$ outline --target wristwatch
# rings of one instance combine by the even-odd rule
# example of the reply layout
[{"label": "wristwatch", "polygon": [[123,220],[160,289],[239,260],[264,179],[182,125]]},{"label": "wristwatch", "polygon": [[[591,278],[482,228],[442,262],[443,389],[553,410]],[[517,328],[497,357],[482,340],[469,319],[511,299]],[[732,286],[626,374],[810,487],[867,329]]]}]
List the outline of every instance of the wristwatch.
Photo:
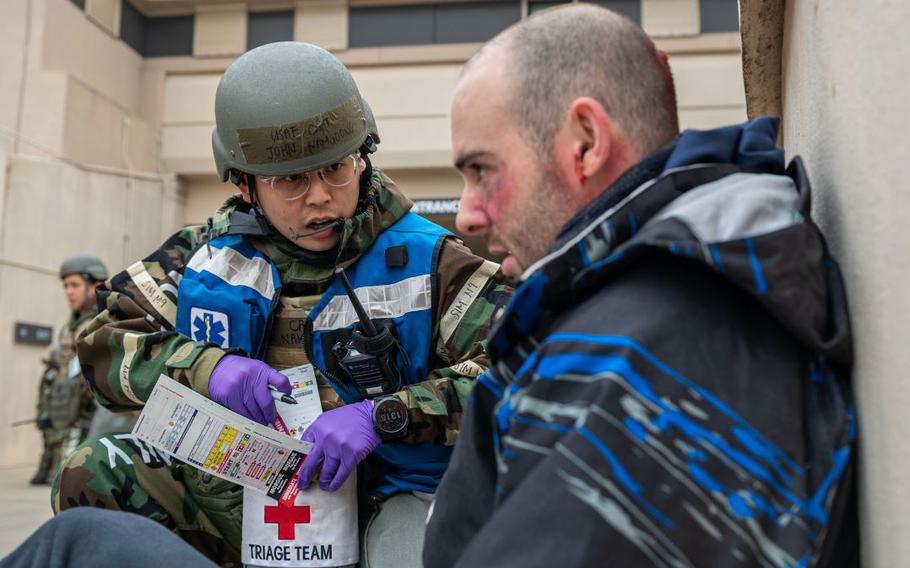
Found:
[{"label": "wristwatch", "polygon": [[407,434],[409,423],[409,414],[407,406],[401,399],[394,395],[380,396],[373,400],[373,407],[372,416],[374,428],[383,441],[392,441],[403,437]]}]

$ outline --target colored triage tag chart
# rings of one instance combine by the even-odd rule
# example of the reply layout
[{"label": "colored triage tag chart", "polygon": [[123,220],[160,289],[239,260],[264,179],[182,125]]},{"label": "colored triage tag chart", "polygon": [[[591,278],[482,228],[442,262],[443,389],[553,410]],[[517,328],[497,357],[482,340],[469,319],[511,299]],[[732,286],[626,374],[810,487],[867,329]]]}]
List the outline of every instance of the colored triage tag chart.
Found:
[{"label": "colored triage tag chart", "polygon": [[292,396],[298,404],[288,404],[281,401],[276,401],[276,407],[278,411],[278,420],[273,424],[274,428],[298,440],[305,430],[322,412],[322,406],[319,398],[318,387],[312,365],[308,364],[280,371],[289,379],[292,389]]},{"label": "colored triage tag chart", "polygon": [[287,490],[296,489],[296,473],[312,444],[284,434],[239,415],[170,378],[162,373],[131,433],[150,445],[206,472],[277,499]]}]

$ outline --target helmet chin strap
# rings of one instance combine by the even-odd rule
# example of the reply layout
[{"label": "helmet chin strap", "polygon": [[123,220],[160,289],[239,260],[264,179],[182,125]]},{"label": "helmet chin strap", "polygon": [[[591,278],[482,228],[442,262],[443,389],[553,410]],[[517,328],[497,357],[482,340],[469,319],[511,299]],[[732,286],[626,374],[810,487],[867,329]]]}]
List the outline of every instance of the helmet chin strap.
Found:
[{"label": "helmet chin strap", "polygon": [[86,274],[81,274],[84,283],[83,298],[81,303],[75,311],[82,313],[86,311],[90,306],[95,295],[90,293],[91,288],[94,281],[89,279]]},{"label": "helmet chin strap", "polygon": [[258,201],[256,194],[256,179],[255,175],[236,171],[236,174],[232,173],[232,176],[237,175],[235,180],[233,176],[232,181],[239,186],[241,179],[245,178],[247,183],[252,211],[264,233],[279,237],[280,234],[274,227],[268,219]]}]

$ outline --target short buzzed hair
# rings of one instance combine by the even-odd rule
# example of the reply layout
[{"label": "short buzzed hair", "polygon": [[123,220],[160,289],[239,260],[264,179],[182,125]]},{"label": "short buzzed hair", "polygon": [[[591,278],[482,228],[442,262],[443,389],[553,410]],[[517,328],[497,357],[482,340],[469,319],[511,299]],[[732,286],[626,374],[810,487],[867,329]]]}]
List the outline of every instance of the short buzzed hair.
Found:
[{"label": "short buzzed hair", "polygon": [[586,3],[546,10],[503,31],[472,58],[465,67],[464,74],[489,51],[503,49],[513,72],[511,108],[530,141],[540,151],[549,151],[552,142],[572,101],[584,95],[599,101],[627,136],[633,149],[642,157],[655,151],[678,134],[678,121],[673,81],[668,67],[660,57],[652,41],[640,27],[630,20],[607,9]]}]

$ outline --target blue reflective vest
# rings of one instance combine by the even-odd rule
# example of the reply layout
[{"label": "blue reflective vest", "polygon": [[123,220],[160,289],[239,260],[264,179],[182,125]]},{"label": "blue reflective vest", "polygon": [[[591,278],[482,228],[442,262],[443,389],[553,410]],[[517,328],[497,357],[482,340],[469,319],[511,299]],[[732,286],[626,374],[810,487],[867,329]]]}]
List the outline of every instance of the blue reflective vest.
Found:
[{"label": "blue reflective vest", "polygon": [[185,267],[178,289],[176,331],[195,340],[214,343],[225,349],[239,349],[254,356],[265,335],[265,324],[280,293],[281,284],[278,272],[271,260],[239,235],[226,235],[210,241],[193,254]]},{"label": "blue reflective vest", "polygon": [[[194,339],[216,343],[225,348],[237,348],[255,356],[263,351],[270,330],[266,330],[267,322],[280,294],[281,284],[275,264],[239,235],[227,235],[214,239],[194,253],[187,265],[178,289],[177,331]],[[371,247],[345,272],[371,318],[392,320],[397,337],[408,355],[408,366],[398,354],[398,363],[406,384],[422,382],[429,374],[433,344],[433,272],[439,244],[448,231],[415,214],[409,212],[379,235]],[[412,444],[383,443],[366,459],[362,480],[370,491],[388,495],[411,490],[434,492],[447,466],[451,453],[451,447],[428,443]],[[357,317],[340,281],[335,279],[308,315],[305,345],[309,359],[347,404],[362,400],[351,380],[339,372],[331,348],[346,331],[355,328]]]}]

